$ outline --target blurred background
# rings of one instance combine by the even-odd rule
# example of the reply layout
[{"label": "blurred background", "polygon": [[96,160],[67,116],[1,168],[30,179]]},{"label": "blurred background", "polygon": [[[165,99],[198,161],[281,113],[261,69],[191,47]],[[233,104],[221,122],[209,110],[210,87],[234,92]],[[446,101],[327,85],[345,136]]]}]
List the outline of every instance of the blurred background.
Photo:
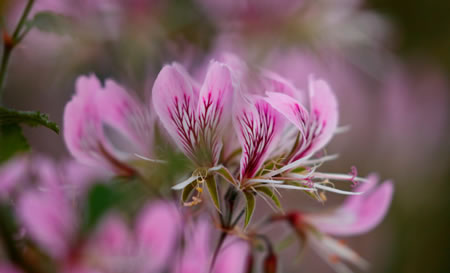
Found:
[{"label": "blurred background", "polygon": [[[426,1],[422,0],[398,1],[378,0],[105,0],[37,0],[31,14],[48,10],[62,15],[45,21],[40,30],[33,28],[13,54],[4,96],[5,106],[21,110],[40,110],[61,126],[64,107],[74,92],[74,80],[78,75],[94,73],[103,78],[114,78],[148,102],[154,79],[162,65],[174,61],[182,62],[194,74],[201,75],[204,64],[226,52],[236,53],[252,66],[270,69],[288,78],[300,89],[305,89],[309,74],[329,80],[340,101],[340,125],[349,127],[348,131],[335,137],[328,149],[330,153],[340,153],[340,159],[324,166],[327,171],[347,172],[355,164],[361,176],[376,171],[384,179],[394,179],[395,193],[392,207],[385,221],[369,234],[349,239],[349,244],[372,263],[371,272],[450,272],[450,198],[450,171],[449,166],[450,144],[450,93],[449,86],[450,64],[450,2],[443,0]],[[61,158],[68,157],[62,138],[46,128],[24,128],[33,150]],[[13,29],[26,2],[22,0],[0,0],[0,6],[3,28],[9,31]],[[284,272],[333,272],[308,250],[300,263],[289,268],[283,268]],[[312,203],[303,195],[290,192],[283,194],[285,207],[295,208]],[[341,197],[329,196],[332,203],[341,201]]]}]

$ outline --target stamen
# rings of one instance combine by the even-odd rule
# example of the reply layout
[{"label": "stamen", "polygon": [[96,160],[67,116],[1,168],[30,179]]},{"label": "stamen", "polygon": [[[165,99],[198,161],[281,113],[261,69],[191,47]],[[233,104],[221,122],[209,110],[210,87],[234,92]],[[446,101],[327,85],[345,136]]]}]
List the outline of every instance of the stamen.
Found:
[{"label": "stamen", "polygon": [[[280,188],[291,189],[300,190],[309,191],[313,192],[317,190],[313,188],[312,188],[297,186],[292,185],[276,184],[272,184],[271,186],[275,188]],[[262,184],[260,185],[256,185],[253,187],[260,187],[267,186]]]},{"label": "stamen", "polygon": [[354,166],[351,167],[351,172],[348,174],[353,176],[350,179],[350,180],[352,183],[352,187],[355,187],[360,183],[356,180],[357,176],[357,168]]},{"label": "stamen", "polygon": [[205,179],[201,177],[196,181],[197,185],[195,187],[197,194],[192,197],[192,201],[188,202],[184,202],[184,206],[188,206],[189,207],[194,206],[202,202],[201,194],[203,193],[203,188],[205,183]]},{"label": "stamen", "polygon": [[314,187],[314,183],[312,179],[313,179],[313,176],[312,176],[305,178],[306,183],[303,183],[310,188],[313,188]]},{"label": "stamen", "polygon": [[294,169],[303,165],[313,165],[317,164],[336,159],[338,155],[334,154],[336,155],[329,155],[321,158],[310,160],[308,160],[304,158],[300,159],[288,164],[281,168],[268,173],[263,176],[265,177],[271,177],[279,174],[289,170]]},{"label": "stamen", "polygon": [[314,188],[316,188],[328,191],[345,195],[358,195],[363,194],[363,192],[359,192],[347,191],[336,189],[335,188],[326,186],[319,183],[315,183],[314,186]]},{"label": "stamen", "polygon": [[353,174],[347,174],[329,173],[315,172],[314,174],[316,178],[320,178],[327,179],[336,180],[351,181],[353,180],[357,182],[367,182],[367,179],[362,177],[353,176]]},{"label": "stamen", "polygon": [[276,184],[280,184],[284,183],[284,181],[268,179],[264,179],[254,178],[255,179],[251,179],[246,182],[251,183],[261,183]]}]

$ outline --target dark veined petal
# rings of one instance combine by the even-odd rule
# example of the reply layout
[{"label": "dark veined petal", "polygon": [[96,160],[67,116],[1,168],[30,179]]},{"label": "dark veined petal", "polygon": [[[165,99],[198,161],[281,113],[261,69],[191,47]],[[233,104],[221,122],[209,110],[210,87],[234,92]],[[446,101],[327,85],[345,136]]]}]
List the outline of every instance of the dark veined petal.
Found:
[{"label": "dark veined petal", "polygon": [[337,128],[338,122],[338,106],[336,97],[327,82],[310,78],[309,83],[310,107],[310,111],[308,129],[306,136],[306,143],[303,143],[303,148],[297,155],[294,160],[304,157],[308,157],[310,156],[328,144]]},{"label": "dark veined petal", "polygon": [[228,67],[221,63],[213,61],[210,65],[203,85],[200,91],[200,96],[198,104],[198,120],[201,138],[204,143],[201,143],[211,154],[214,166],[217,163],[222,145],[220,138],[225,126],[230,122],[231,105],[234,89],[232,84],[231,73]]},{"label": "dark veined petal", "polygon": [[196,115],[196,110],[198,101],[198,97],[195,93],[193,84],[191,80],[187,75],[187,72],[181,70],[181,66],[170,65],[166,65],[160,72],[154,84],[152,94],[154,108],[164,127],[175,142],[184,153],[191,158],[195,160],[195,155],[198,138],[198,127]]},{"label": "dark veined petal", "polygon": [[195,84],[184,69],[179,65],[175,65],[165,66],[157,77],[153,89],[153,103],[156,111],[166,129],[182,151],[199,165],[215,165],[218,160],[222,145],[220,137],[220,133],[229,120],[227,116],[230,112],[231,103],[234,89],[232,84],[231,73],[228,67],[223,64],[213,61],[210,65],[203,85],[198,93]]},{"label": "dark veined petal", "polygon": [[240,173],[241,181],[247,178],[253,177],[260,168],[277,142],[283,129],[283,120],[277,111],[273,108],[261,97],[253,97],[251,102],[246,102],[244,98],[236,102],[236,106],[234,110],[234,123],[235,129],[242,147],[242,153],[240,165]]}]

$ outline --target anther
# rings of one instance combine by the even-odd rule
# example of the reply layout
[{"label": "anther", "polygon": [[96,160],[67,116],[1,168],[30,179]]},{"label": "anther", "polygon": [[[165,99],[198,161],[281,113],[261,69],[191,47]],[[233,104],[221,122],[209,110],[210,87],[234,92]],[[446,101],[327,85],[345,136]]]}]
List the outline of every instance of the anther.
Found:
[{"label": "anther", "polygon": [[358,175],[357,168],[354,166],[351,167],[351,172],[347,174],[352,175],[352,178],[351,176],[350,180],[352,183],[352,187],[356,187],[359,183],[356,179],[357,175]]}]

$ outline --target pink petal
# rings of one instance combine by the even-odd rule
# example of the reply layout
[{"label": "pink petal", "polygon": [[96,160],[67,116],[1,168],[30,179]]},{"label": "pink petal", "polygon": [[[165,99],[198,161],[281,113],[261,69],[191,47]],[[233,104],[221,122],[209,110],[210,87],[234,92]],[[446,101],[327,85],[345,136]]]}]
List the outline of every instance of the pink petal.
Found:
[{"label": "pink petal", "polygon": [[67,253],[70,242],[73,238],[76,227],[76,221],[74,213],[70,204],[59,191],[52,190],[44,192],[32,191],[26,193],[19,199],[17,208],[19,217],[30,236],[37,242],[50,254],[55,257],[62,257]]},{"label": "pink petal", "polygon": [[263,74],[263,79],[265,80],[266,90],[266,91],[271,92],[275,92],[284,94],[294,98],[301,93],[293,84],[286,79],[279,75],[271,71],[264,71]]},{"label": "pink petal", "polygon": [[[141,103],[122,87],[112,80],[106,80],[104,89],[98,95],[97,107],[104,125],[109,126],[113,129],[117,130],[117,133],[123,138],[108,139],[114,147],[121,151],[131,154],[138,153],[142,155],[150,155],[150,151],[153,137],[153,130],[149,114]],[[105,132],[107,137],[109,132]]]},{"label": "pink petal", "polygon": [[196,111],[198,100],[192,80],[187,76],[187,72],[179,66],[171,65],[165,65],[159,74],[154,84],[152,93],[153,99],[153,106],[163,125],[169,134],[182,151],[188,156],[195,159],[195,152],[198,136],[196,115]]},{"label": "pink petal", "polygon": [[223,246],[218,256],[214,266],[213,273],[226,273],[230,272],[239,273],[245,273],[249,252],[249,247],[247,242],[234,238],[230,238],[225,241]]},{"label": "pink petal", "polygon": [[[148,149],[143,148],[148,140],[144,140],[146,137],[137,134],[137,128],[145,127],[140,123],[144,123],[145,118],[135,113],[141,113],[142,109],[138,105],[121,87],[111,81],[103,88],[98,79],[92,75],[88,77],[83,76],[78,78],[76,85],[76,94],[66,106],[64,114],[64,138],[67,146],[70,152],[77,160],[88,165],[106,167],[115,171],[121,174],[128,174],[134,171],[122,162],[133,153],[138,150],[142,153],[146,153]],[[109,137],[105,137],[105,123],[116,130],[109,133]],[[120,151],[122,147],[125,151]],[[110,135],[116,133],[113,137]]]},{"label": "pink petal", "polygon": [[210,235],[211,229],[209,224],[206,220],[201,220],[191,229],[187,229],[185,235],[186,245],[184,249],[183,254],[178,264],[175,264],[175,268],[174,272],[179,273],[205,273],[209,272],[210,260],[210,250],[209,246],[210,242]]},{"label": "pink petal", "polygon": [[95,255],[123,255],[130,249],[131,235],[124,221],[117,215],[114,214],[109,216],[102,220],[90,241],[89,242],[91,248],[96,251]]},{"label": "pink petal", "polygon": [[93,166],[104,165],[108,165],[107,161],[101,153],[99,146],[105,143],[101,122],[100,115],[97,108],[97,99],[102,88],[99,80],[93,75],[89,76],[82,76],[77,79],[76,86],[76,94],[66,106],[64,113],[64,139],[68,149],[73,156],[79,161]]},{"label": "pink petal", "polygon": [[267,92],[267,97],[265,100],[274,108],[288,119],[292,123],[299,129],[303,137],[305,137],[307,128],[306,127],[309,119],[309,115],[305,108],[296,100],[289,96],[281,93]]},{"label": "pink petal", "polygon": [[4,198],[8,197],[13,191],[23,183],[26,175],[26,170],[28,165],[28,161],[26,157],[17,157],[4,164],[0,167],[0,198]]},{"label": "pink petal", "polygon": [[254,96],[252,102],[244,102],[245,98],[236,101],[235,106],[233,123],[241,144],[242,149],[242,153],[240,165],[240,172],[241,180],[253,177],[258,171],[277,142],[283,129],[283,121],[276,110],[271,107],[263,98]]},{"label": "pink petal", "polygon": [[233,94],[233,88],[230,70],[224,64],[213,61],[210,65],[203,85],[200,91],[200,97],[198,107],[198,113],[200,132],[203,136],[208,152],[212,152],[212,158],[208,160],[214,165],[218,162],[222,144],[220,139],[224,128],[230,120],[231,105]]},{"label": "pink petal", "polygon": [[150,272],[161,270],[168,261],[172,254],[179,235],[181,223],[180,215],[174,204],[161,201],[159,202],[148,205],[138,217],[138,220],[136,226],[136,236],[138,244],[138,248],[145,257],[147,257],[145,262],[147,265],[145,267],[147,272],[152,271]]},{"label": "pink petal", "polygon": [[393,193],[393,185],[391,181],[387,181],[377,187],[371,186],[376,183],[373,182],[376,177],[372,176],[367,183],[360,187],[367,190],[364,194],[349,197],[343,205],[335,210],[333,213],[327,214],[307,215],[306,217],[309,221],[323,232],[334,235],[345,236],[355,235],[367,232],[377,226],[383,219],[387,212],[391,202]]},{"label": "pink petal", "polygon": [[338,119],[337,99],[329,86],[325,81],[310,79],[309,83],[310,105],[310,122],[309,135],[306,135],[307,139],[311,139],[311,143],[294,160],[303,157],[308,157],[324,147],[331,139],[337,127]]},{"label": "pink petal", "polygon": [[309,231],[305,233],[311,246],[324,261],[328,263],[336,272],[352,272],[343,262],[345,261],[357,266],[363,270],[367,270],[369,264],[354,251],[343,243],[325,234],[320,234]]},{"label": "pink petal", "polygon": [[[71,268],[75,269],[79,272],[83,270],[89,270],[86,272],[97,272],[94,270],[101,270],[101,272],[140,272],[136,269],[140,268],[140,262],[133,251],[135,250],[131,234],[123,219],[118,215],[112,214],[105,217],[87,243],[87,247],[84,249],[83,258],[79,264],[69,265]],[[91,260],[95,260],[95,263],[90,263]]]}]

